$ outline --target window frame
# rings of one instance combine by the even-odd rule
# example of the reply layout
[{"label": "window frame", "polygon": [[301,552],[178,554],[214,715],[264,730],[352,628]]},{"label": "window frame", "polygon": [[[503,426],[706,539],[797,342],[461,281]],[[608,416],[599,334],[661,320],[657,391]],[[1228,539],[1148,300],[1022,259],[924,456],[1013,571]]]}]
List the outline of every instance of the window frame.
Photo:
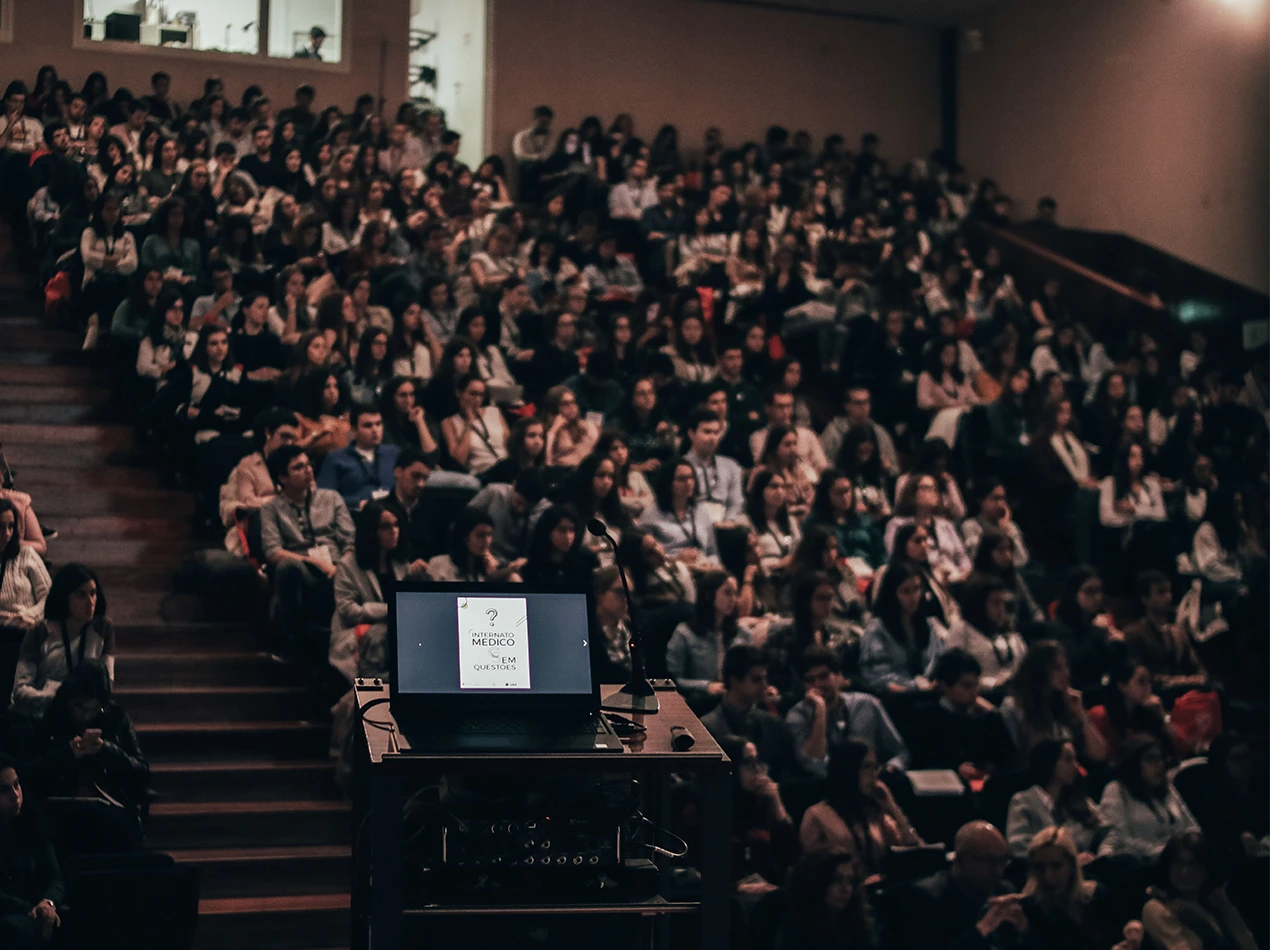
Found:
[{"label": "window frame", "polygon": [[[352,21],[352,8],[356,0],[342,0],[340,32],[342,57],[339,63],[289,57],[273,57],[268,54],[268,35],[270,7],[272,3],[287,0],[257,0],[258,47],[256,52],[227,52],[219,50],[186,49],[147,45],[118,40],[94,40],[82,36],[86,0],[75,0],[72,28],[72,48],[77,50],[131,54],[145,56],[177,57],[191,62],[267,64],[281,68],[345,74],[352,72],[352,54],[349,28]],[[10,11],[16,0],[0,3],[0,41],[4,40],[4,11]]]}]

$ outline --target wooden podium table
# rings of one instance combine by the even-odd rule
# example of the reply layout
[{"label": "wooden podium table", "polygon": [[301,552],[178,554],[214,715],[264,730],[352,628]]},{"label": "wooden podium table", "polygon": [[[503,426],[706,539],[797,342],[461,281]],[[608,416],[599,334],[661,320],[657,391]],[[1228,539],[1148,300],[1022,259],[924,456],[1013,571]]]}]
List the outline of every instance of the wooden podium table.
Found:
[{"label": "wooden podium table", "polygon": [[[399,950],[404,946],[406,920],[426,916],[561,916],[592,915],[647,917],[700,912],[701,948],[721,950],[728,948],[731,814],[731,762],[674,689],[657,689],[661,712],[628,716],[646,727],[646,732],[625,740],[622,751],[575,753],[419,753],[410,751],[408,740],[398,732],[387,703],[370,704],[387,697],[387,687],[372,680],[357,680],[355,686],[358,709],[365,710],[361,732],[368,753],[359,764],[370,780],[358,784],[369,796],[360,812],[369,814],[370,834],[363,838],[361,814],[355,820],[354,867],[371,871],[370,891],[355,879],[353,890],[354,947],[366,946],[364,926],[368,919],[372,950]],[[701,901],[670,900],[659,896],[602,901],[504,904],[443,902],[405,893],[403,863],[405,859],[403,810],[408,790],[439,774],[538,776],[557,778],[565,772],[588,777],[623,774],[646,778],[647,791],[656,796],[667,787],[671,773],[694,775],[703,793],[702,824],[703,853],[693,857],[702,876]],[[688,752],[673,751],[670,733],[672,726],[684,726],[696,742]],[[619,686],[603,686],[602,698],[617,692]]]}]

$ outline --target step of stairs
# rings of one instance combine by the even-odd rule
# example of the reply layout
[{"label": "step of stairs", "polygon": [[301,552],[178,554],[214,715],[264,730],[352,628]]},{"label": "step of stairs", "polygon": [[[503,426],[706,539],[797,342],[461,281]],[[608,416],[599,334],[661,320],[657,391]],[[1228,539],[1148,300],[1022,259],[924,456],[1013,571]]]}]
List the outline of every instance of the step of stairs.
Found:
[{"label": "step of stairs", "polygon": [[302,720],[314,714],[313,691],[300,686],[177,686],[157,685],[144,687],[122,688],[115,691],[114,696],[135,722],[151,724],[196,721],[245,723],[274,722],[291,719]]},{"label": "step of stairs", "polygon": [[200,802],[225,801],[272,801],[319,797],[337,799],[341,794],[334,780],[334,764],[329,758],[299,759],[252,759],[237,757],[223,760],[159,761],[151,763],[151,784],[163,801]]},{"label": "step of stairs", "polygon": [[245,848],[267,845],[273,847],[316,845],[349,846],[352,840],[351,808],[346,802],[319,800],[289,800],[282,801],[176,802],[172,803],[158,802],[151,805],[149,843],[158,849]]},{"label": "step of stairs", "polygon": [[216,651],[200,653],[180,652],[137,652],[120,649],[116,655],[116,687],[191,686],[221,685],[226,686],[289,685],[301,682],[305,677],[297,666],[275,663],[268,653],[259,651]]},{"label": "step of stairs", "polygon": [[142,746],[149,758],[160,759],[165,756],[230,756],[259,754],[309,759],[326,754],[329,748],[330,724],[306,719],[281,720],[187,720],[135,721],[135,727]]},{"label": "step of stairs", "polygon": [[181,850],[168,852],[179,864],[194,865],[200,869],[200,893],[202,901],[241,897],[265,893],[280,896],[349,893],[352,873],[352,849],[347,846],[310,846],[288,847],[224,848]]},{"label": "step of stairs", "polygon": [[350,902],[348,894],[247,898],[202,901],[200,905],[199,928],[195,940],[197,950],[223,950],[229,946],[237,950],[296,950],[328,946],[345,946],[350,930]]}]

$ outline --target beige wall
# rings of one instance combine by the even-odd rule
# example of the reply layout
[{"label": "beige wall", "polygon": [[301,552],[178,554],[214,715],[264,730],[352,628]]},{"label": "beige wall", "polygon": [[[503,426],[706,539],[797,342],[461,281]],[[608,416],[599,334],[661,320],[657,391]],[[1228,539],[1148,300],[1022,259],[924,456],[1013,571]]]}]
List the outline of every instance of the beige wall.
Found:
[{"label": "beige wall", "polygon": [[79,6],[75,0],[17,0],[14,13],[14,43],[0,43],[0,74],[4,79],[21,78],[31,85],[41,64],[53,64],[76,89],[93,69],[105,72],[112,90],[122,84],[138,95],[149,93],[149,76],[162,68],[173,76],[173,97],[187,103],[201,95],[203,78],[214,74],[223,78],[230,100],[236,100],[246,86],[254,83],[262,86],[278,108],[290,104],[294,88],[307,81],[318,89],[317,105],[336,104],[350,110],[357,94],[368,92],[378,95],[381,87],[381,43],[388,41],[386,61],[382,72],[384,95],[391,111],[405,98],[407,69],[406,32],[409,20],[410,0],[344,0],[353,12],[350,26],[351,48],[347,50],[347,72],[335,67],[302,66],[295,61],[226,56],[200,52],[111,49],[104,43],[85,48],[72,48],[72,36]]},{"label": "beige wall", "polygon": [[676,124],[682,149],[698,150],[705,129],[717,124],[729,145],[760,138],[771,123],[812,132],[817,148],[825,135],[839,131],[854,145],[866,130],[880,134],[883,154],[899,161],[926,155],[939,139],[938,46],[934,32],[834,17],[689,0],[491,0],[490,148],[509,155],[512,135],[530,124],[532,107],[545,102],[555,108],[557,130],[595,113],[607,125],[620,111],[633,113],[638,135],[650,143],[661,123]]},{"label": "beige wall", "polygon": [[974,175],[991,175],[1015,199],[1018,216],[1030,215],[1039,196],[1051,193],[1059,202],[1061,221],[1070,226],[1122,232],[1264,292],[1270,284],[1270,53],[1264,0],[1027,0],[1000,5],[975,23],[983,29],[984,51],[962,54],[959,132],[961,158]]}]

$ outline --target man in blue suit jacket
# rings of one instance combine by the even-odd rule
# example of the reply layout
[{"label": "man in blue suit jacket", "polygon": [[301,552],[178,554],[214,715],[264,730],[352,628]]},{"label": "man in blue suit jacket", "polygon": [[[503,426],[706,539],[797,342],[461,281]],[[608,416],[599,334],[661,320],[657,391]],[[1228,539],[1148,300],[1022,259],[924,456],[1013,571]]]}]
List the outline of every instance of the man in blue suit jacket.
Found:
[{"label": "man in blue suit jacket", "polygon": [[401,449],[393,444],[383,445],[383,422],[379,409],[367,406],[355,406],[350,415],[353,431],[353,443],[347,447],[330,453],[323,464],[318,480],[319,487],[337,491],[343,498],[350,511],[357,511],[369,500],[386,496],[395,486],[394,467]]}]

